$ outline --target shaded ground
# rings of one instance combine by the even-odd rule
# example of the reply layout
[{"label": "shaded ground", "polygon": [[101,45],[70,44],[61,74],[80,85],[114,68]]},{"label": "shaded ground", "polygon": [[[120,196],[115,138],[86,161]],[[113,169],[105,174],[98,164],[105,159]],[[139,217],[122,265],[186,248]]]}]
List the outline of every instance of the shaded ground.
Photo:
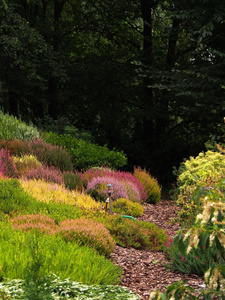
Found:
[{"label": "shaded ground", "polygon": [[[114,261],[123,268],[123,277],[120,285],[126,287],[139,294],[142,300],[148,300],[151,292],[159,289],[164,292],[167,286],[174,282],[182,279],[188,281],[188,283],[196,289],[200,288],[200,285],[205,284],[203,278],[196,275],[187,275],[177,272],[172,272],[163,266],[163,262],[168,262],[161,252],[153,252],[146,250],[137,250],[133,248],[128,249],[117,246],[111,256]],[[169,236],[173,237],[175,233],[179,228],[179,224],[171,222],[175,217],[176,219],[174,202],[171,200],[160,200],[156,205],[148,204],[145,205],[145,214],[138,220],[144,220],[155,224],[167,232]]]}]

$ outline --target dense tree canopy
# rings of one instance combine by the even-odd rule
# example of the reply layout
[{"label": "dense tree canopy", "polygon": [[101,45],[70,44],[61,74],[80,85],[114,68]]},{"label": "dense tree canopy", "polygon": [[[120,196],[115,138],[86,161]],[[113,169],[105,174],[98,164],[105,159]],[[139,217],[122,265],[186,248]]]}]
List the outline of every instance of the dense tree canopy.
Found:
[{"label": "dense tree canopy", "polygon": [[225,54],[224,48],[225,42],[225,1],[195,0],[164,1],[156,0],[133,0],[129,1],[107,0],[98,1],[88,0],[0,0],[0,106],[6,111],[25,120],[35,122],[39,119],[50,117],[56,120],[65,120],[79,129],[90,131],[96,142],[102,145],[106,144],[111,148],[115,147],[127,153],[129,161],[127,168],[131,170],[135,164],[145,167],[163,183],[172,180],[171,173],[173,166],[178,166],[184,157],[196,154],[204,148],[204,144],[210,137],[219,135],[225,112],[224,92]]}]

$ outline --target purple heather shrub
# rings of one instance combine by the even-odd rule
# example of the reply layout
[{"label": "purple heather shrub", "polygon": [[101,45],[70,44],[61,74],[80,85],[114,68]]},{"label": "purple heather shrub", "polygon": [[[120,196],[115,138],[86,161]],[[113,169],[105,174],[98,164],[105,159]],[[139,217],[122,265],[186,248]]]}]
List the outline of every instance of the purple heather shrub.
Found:
[{"label": "purple heather shrub", "polygon": [[113,177],[109,176],[105,176],[101,177],[96,177],[92,179],[92,180],[88,182],[86,192],[92,195],[92,196],[101,200],[105,200],[108,196],[108,189],[107,184],[111,184],[111,188],[112,196],[115,199],[122,198],[126,198],[135,201],[140,201],[141,199],[140,193],[138,189],[132,182],[119,180]]},{"label": "purple heather shrub", "polygon": [[10,155],[10,154],[9,150],[5,149],[1,149],[0,152],[0,173],[7,177],[13,178],[17,177],[17,173],[15,164],[13,159]]},{"label": "purple heather shrub", "polygon": [[28,170],[23,176],[23,178],[28,179],[42,179],[47,182],[51,182],[56,183],[62,185],[64,182],[64,178],[63,180],[62,174],[59,169],[58,169],[54,167],[41,166],[41,167],[34,169]]},{"label": "purple heather shrub", "polygon": [[146,201],[148,197],[147,192],[146,192],[144,187],[138,179],[134,177],[132,173],[121,171],[117,171],[102,167],[103,168],[97,168],[89,169],[81,175],[84,182],[88,185],[89,182],[94,178],[107,176],[115,179],[124,183],[125,182],[129,185],[134,185],[139,190],[140,200],[145,201]]}]

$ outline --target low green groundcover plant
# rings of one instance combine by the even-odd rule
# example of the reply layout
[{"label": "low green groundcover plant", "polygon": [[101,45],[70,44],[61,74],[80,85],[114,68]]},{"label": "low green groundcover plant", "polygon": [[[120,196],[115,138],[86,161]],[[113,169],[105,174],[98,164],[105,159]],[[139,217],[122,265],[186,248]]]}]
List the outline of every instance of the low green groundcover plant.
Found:
[{"label": "low green groundcover plant", "polygon": [[[117,300],[137,300],[141,298],[138,295],[123,287],[110,285],[88,285],[73,281],[69,279],[61,280],[53,275],[49,278],[51,279],[49,288],[44,292],[46,298],[43,298],[43,291],[41,297],[34,299],[45,299],[60,300],[69,299],[67,300],[77,299],[82,300],[82,299]],[[11,298],[2,298],[5,299],[25,299],[24,296],[28,294],[30,297],[25,298],[28,299],[33,300],[31,293],[29,294],[29,287],[24,280],[14,279],[16,280],[8,280],[0,283],[0,292],[4,293],[5,297],[8,296]],[[38,291],[40,296],[40,290],[44,290],[39,286],[37,286]]]},{"label": "low green groundcover plant", "polygon": [[69,243],[56,236],[41,234],[36,230],[32,232],[25,232],[18,230],[14,230],[10,224],[0,223],[0,277],[11,279],[25,279],[29,277],[41,278],[51,273],[57,274],[62,279],[70,278],[72,280],[88,284],[118,284],[122,273],[122,269],[111,261],[100,255],[94,250],[88,247],[79,245],[77,242]]}]

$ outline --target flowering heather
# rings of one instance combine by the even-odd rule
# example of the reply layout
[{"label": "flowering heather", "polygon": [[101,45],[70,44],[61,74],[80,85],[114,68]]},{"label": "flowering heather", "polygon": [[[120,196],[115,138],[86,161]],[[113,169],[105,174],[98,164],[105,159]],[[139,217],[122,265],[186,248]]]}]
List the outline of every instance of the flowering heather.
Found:
[{"label": "flowering heather", "polygon": [[12,225],[14,230],[17,229],[25,231],[29,231],[36,230],[41,233],[47,233],[52,234],[57,232],[58,231],[58,227],[54,221],[54,220],[47,216],[39,214],[31,214],[29,215],[21,215],[12,219]]},{"label": "flowering heather", "polygon": [[110,170],[112,169],[102,167],[101,169],[97,168],[88,170],[82,174],[83,180],[88,184],[94,178],[99,177],[103,177],[105,176],[110,177],[122,182],[130,182],[133,186],[134,184],[139,191],[140,199],[141,200],[145,202],[148,197],[143,186],[139,180],[132,175],[134,174],[127,172],[120,171]]},{"label": "flowering heather", "polygon": [[109,176],[105,176],[103,177],[98,177],[94,178],[89,182],[88,183],[87,187],[86,192],[89,193],[97,198],[101,200],[105,200],[108,196],[108,189],[107,184],[111,184],[111,189],[113,198],[115,199],[122,198],[126,198],[135,201],[140,201],[141,199],[140,193],[138,189],[133,183],[128,181],[127,182],[116,180],[118,179]]},{"label": "flowering heather", "polygon": [[9,150],[3,149],[1,149],[0,152],[0,173],[7,177],[13,178],[17,177],[17,173],[15,164],[14,163],[13,159],[10,155]]},{"label": "flowering heather", "polygon": [[53,167],[42,166],[37,168],[29,170],[25,173],[23,177],[27,179],[39,179],[43,180],[47,182],[51,182],[56,183],[62,185],[64,182],[62,175],[60,170],[54,167]]},{"label": "flowering heather", "polygon": [[67,241],[77,241],[84,245],[95,248],[99,253],[108,256],[114,251],[115,247],[115,243],[108,230],[103,224],[97,222],[92,220],[82,219],[78,219],[74,220],[67,220],[60,222],[60,235]]}]

